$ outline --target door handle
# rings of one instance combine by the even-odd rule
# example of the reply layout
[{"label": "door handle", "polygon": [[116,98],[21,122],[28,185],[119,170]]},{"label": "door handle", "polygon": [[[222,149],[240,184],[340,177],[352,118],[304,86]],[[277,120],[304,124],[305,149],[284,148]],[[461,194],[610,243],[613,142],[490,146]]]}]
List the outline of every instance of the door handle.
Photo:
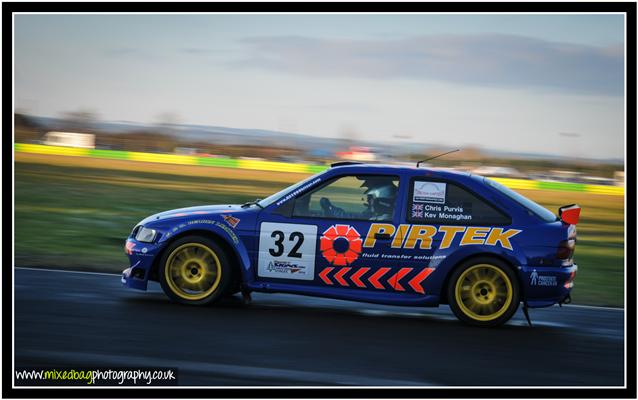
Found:
[{"label": "door handle", "polygon": [[375,237],[375,239],[385,240],[389,240],[391,239],[391,235],[387,233],[376,233],[374,237]]}]

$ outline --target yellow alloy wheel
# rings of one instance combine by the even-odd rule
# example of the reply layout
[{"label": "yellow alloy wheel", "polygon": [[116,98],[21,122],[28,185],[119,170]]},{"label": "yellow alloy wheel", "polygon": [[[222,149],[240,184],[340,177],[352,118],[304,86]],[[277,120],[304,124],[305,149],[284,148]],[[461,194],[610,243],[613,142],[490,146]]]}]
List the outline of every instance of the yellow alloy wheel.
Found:
[{"label": "yellow alloy wheel", "polygon": [[221,279],[221,265],[218,257],[213,250],[203,244],[197,243],[187,243],[178,247],[171,252],[166,262],[164,270],[165,280],[172,292],[176,295],[186,300],[200,300],[207,297],[215,291],[219,284]]},{"label": "yellow alloy wheel", "polygon": [[505,272],[496,266],[488,264],[477,264],[465,270],[457,280],[455,288],[455,300],[462,312],[469,317],[477,321],[490,321],[499,317],[505,313],[512,302],[513,294],[512,284],[509,278]]}]

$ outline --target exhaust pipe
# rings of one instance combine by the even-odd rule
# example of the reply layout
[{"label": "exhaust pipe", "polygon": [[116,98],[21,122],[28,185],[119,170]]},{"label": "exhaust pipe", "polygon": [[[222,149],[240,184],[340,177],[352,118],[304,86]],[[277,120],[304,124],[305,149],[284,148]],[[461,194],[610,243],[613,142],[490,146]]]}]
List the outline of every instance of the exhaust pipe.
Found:
[{"label": "exhaust pipe", "polygon": [[567,295],[564,299],[559,302],[559,305],[566,304],[570,304],[572,300],[571,301],[571,296],[572,295],[568,294]]}]

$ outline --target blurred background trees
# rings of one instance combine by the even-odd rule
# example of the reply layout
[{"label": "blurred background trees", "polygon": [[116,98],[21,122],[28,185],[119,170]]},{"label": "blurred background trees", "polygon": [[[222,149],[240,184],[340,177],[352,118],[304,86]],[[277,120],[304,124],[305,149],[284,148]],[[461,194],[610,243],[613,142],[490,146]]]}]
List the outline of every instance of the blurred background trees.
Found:
[{"label": "blurred background trees", "polygon": [[[204,157],[222,157],[260,159],[276,161],[322,164],[342,160],[410,164],[449,151],[449,147],[434,144],[424,145],[412,143],[412,136],[408,134],[394,135],[390,144],[372,143],[360,140],[356,127],[344,125],[341,139],[318,138],[281,132],[213,127],[183,124],[178,114],[170,112],[160,113],[152,124],[117,123],[101,121],[97,113],[88,109],[80,109],[63,113],[60,118],[35,117],[24,113],[14,113],[16,143],[43,143],[47,132],[54,131],[85,133],[95,135],[95,148],[115,150],[193,155]],[[546,156],[539,155],[535,157],[513,154],[496,154],[477,145],[467,145],[460,151],[432,161],[431,165],[468,171],[483,175],[588,183],[614,184],[614,180],[624,168],[622,162]]]}]

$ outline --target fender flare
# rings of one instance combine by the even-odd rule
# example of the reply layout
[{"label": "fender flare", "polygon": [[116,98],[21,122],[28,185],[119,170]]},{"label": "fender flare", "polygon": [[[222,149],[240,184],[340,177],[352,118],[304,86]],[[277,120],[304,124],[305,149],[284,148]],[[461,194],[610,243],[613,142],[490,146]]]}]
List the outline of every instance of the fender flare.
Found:
[{"label": "fender flare", "polygon": [[438,295],[441,302],[447,302],[446,295],[450,277],[455,269],[466,260],[477,257],[493,257],[502,261],[511,266],[514,273],[519,280],[518,284],[521,294],[521,299],[523,299],[524,293],[524,286],[520,279],[520,272],[517,267],[521,262],[516,253],[509,251],[494,251],[494,247],[480,246],[469,247],[462,252],[455,252],[445,259],[445,275],[442,280]]},{"label": "fender flare", "polygon": [[230,252],[230,256],[239,264],[237,266],[240,273],[241,281],[245,283],[252,280],[252,274],[250,273],[251,265],[248,250],[235,231],[220,221],[209,219],[211,220],[190,221],[179,226],[178,229],[170,231],[161,238],[158,244],[162,246],[162,252],[169,243],[181,237],[192,234],[205,236],[209,237],[217,242]]}]

